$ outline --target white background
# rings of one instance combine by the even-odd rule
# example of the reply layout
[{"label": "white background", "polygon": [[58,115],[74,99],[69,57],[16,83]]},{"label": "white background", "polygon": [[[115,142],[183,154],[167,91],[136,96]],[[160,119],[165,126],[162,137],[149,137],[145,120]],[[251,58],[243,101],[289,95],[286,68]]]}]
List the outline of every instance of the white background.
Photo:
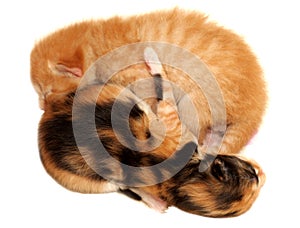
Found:
[{"label": "white background", "polygon": [[[0,53],[1,81],[0,98],[1,116],[0,121],[1,136],[0,167],[0,227],[105,227],[109,226],[142,227],[164,227],[168,226],[185,227],[191,226],[212,227],[269,227],[273,225],[292,227],[299,227],[299,183],[299,121],[300,115],[299,108],[300,88],[299,90],[300,64],[299,5],[297,1],[223,1],[208,0],[204,1],[164,1],[160,0],[142,1],[114,1],[94,1],[85,0],[78,3],[74,1],[12,1],[0,2]],[[246,148],[245,153],[259,162],[267,175],[267,181],[258,199],[250,211],[240,217],[227,219],[214,219],[188,214],[172,207],[164,214],[160,214],[139,203],[118,194],[88,195],[70,192],[59,185],[48,176],[41,165],[37,148],[37,124],[42,113],[38,107],[37,96],[32,88],[29,77],[29,55],[35,41],[58,28],[83,19],[135,14],[158,9],[167,9],[175,6],[190,9],[196,9],[209,15],[211,19],[243,36],[257,54],[264,69],[270,97],[269,106],[261,129],[250,145]]]}]

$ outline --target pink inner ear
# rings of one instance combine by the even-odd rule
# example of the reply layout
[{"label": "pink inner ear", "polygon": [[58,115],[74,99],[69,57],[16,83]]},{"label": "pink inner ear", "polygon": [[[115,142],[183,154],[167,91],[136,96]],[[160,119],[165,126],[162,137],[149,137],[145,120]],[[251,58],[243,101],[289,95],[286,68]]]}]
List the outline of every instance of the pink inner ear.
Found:
[{"label": "pink inner ear", "polygon": [[64,74],[71,74],[77,77],[82,77],[83,75],[83,73],[81,69],[76,67],[68,67],[62,64],[57,64],[56,67],[56,69],[60,72]]},{"label": "pink inner ear", "polygon": [[76,76],[77,77],[82,77],[83,76],[82,71],[80,68],[68,68],[69,72]]},{"label": "pink inner ear", "polygon": [[150,70],[150,72],[152,75],[157,74],[161,74],[162,72],[162,67],[161,62],[160,62],[156,52],[151,48],[150,47],[146,47],[144,51],[144,59],[146,64]]}]

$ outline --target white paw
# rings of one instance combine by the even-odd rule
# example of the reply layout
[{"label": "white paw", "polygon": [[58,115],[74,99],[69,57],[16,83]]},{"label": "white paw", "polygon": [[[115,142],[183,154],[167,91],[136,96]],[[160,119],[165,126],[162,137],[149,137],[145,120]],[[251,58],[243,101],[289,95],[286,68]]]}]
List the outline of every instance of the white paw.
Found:
[{"label": "white paw", "polygon": [[168,205],[166,201],[164,201],[158,197],[142,191],[138,189],[129,189],[139,195],[142,199],[145,204],[156,211],[161,212],[159,213],[164,213],[168,207]]}]

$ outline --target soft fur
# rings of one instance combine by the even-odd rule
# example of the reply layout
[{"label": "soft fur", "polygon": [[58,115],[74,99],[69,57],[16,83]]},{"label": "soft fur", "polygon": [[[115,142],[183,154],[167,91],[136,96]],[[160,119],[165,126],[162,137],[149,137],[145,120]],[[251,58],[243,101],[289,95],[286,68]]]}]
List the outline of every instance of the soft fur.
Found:
[{"label": "soft fur", "polygon": [[[141,199],[152,208],[163,212],[168,206],[175,206],[188,212],[200,215],[214,217],[226,217],[240,215],[249,209],[258,195],[260,189],[264,182],[264,175],[259,166],[254,162],[241,157],[225,155],[218,155],[210,167],[204,172],[199,172],[200,161],[196,151],[197,145],[192,140],[188,140],[178,149],[178,143],[181,136],[180,121],[176,113],[168,103],[160,101],[157,109],[158,117],[166,127],[166,133],[163,141],[159,146],[147,152],[141,152],[129,149],[119,142],[112,129],[111,114],[114,99],[121,91],[123,87],[107,84],[102,90],[101,94],[97,97],[99,86],[92,86],[78,92],[76,96],[77,102],[76,108],[78,115],[72,115],[74,93],[48,96],[45,111],[39,125],[39,147],[43,163],[49,174],[62,185],[71,190],[84,193],[101,193],[121,190],[120,191],[137,199]],[[156,116],[147,114],[149,110],[144,111],[136,104],[131,111],[129,121],[132,132],[138,132],[137,139],[149,139],[149,122],[158,120]],[[99,138],[103,144],[105,149],[112,156],[123,164],[138,167],[153,166],[169,158],[169,164],[153,171],[145,171],[133,172],[116,163],[111,162],[97,152],[97,142]],[[194,155],[183,168],[176,175],[169,179],[164,177],[170,173],[178,166],[187,153]],[[90,107],[94,107],[96,102],[95,113],[96,135],[92,132],[94,121],[86,122],[85,115],[90,112]],[[135,103],[135,95],[129,93],[121,99],[123,107],[130,106]],[[74,124],[80,124],[82,139],[75,141],[73,129]],[[127,123],[121,111],[116,121],[121,124],[121,130]],[[126,139],[126,135],[118,133]],[[205,162],[215,158],[211,157]],[[92,165],[86,163],[92,161]],[[105,180],[101,175],[106,176]]]},{"label": "soft fur", "polygon": [[[262,77],[262,71],[253,53],[241,38],[232,32],[208,21],[203,14],[175,9],[126,18],[116,17],[106,20],[86,21],[61,29],[38,42],[31,53],[31,77],[34,87],[39,94],[40,106],[45,112],[39,125],[39,145],[42,160],[48,172],[61,184],[71,190],[88,193],[99,193],[119,190],[137,198],[135,194],[139,195],[148,205],[162,211],[168,206],[173,205],[189,212],[201,215],[216,217],[236,216],[248,210],[257,196],[264,181],[264,174],[256,163],[236,155],[244,147],[257,131],[262,119],[266,103],[265,83]],[[142,153],[126,148],[116,138],[109,123],[111,106],[115,98],[123,88],[138,79],[150,77],[146,64],[139,64],[118,72],[104,88],[102,95],[95,100],[94,96],[97,91],[97,86],[90,86],[81,91],[79,95],[81,109],[96,102],[96,113],[97,137],[101,139],[112,156],[124,163],[135,166],[147,166],[157,164],[172,155],[175,160],[185,151],[196,154],[177,175],[159,184],[147,186],[148,182],[159,181],[168,174],[168,170],[160,170],[160,176],[155,173],[131,173],[126,177],[121,167],[108,165],[105,159],[96,160],[94,167],[100,167],[100,171],[109,176],[109,181],[100,176],[87,164],[85,159],[94,160],[94,157],[82,157],[75,142],[72,127],[72,106],[75,92],[84,73],[99,57],[123,45],[145,41],[155,41],[171,43],[188,50],[200,57],[214,74],[222,92],[226,108],[227,128],[218,157],[205,172],[200,173],[198,169],[201,160],[197,157],[196,144],[205,144],[205,139],[212,129],[212,121],[209,106],[202,92],[196,89],[191,79],[186,74],[165,65],[167,78],[174,82],[192,98],[200,115],[201,133],[197,143],[189,138],[178,151],[177,145],[182,133],[180,120],[173,108],[163,101],[159,102],[157,108],[157,117],[143,107],[135,106],[129,121],[131,130],[137,139],[147,139],[149,135],[149,122],[158,118],[166,127],[166,136],[161,145],[148,153]],[[137,188],[122,184],[127,177],[146,185]],[[87,151],[94,150],[83,144],[80,149]],[[128,105],[129,100],[124,101],[124,106]],[[75,121],[80,121],[80,117],[75,117]]]},{"label": "soft fur", "polygon": [[[197,12],[192,12],[175,9],[174,10],[157,12],[125,18],[116,17],[106,20],[98,20],[81,22],[59,30],[38,42],[31,53],[31,78],[34,86],[39,95],[40,106],[43,107],[45,97],[52,93],[73,91],[79,83],[82,75],[99,57],[120,46],[137,42],[152,41],[157,41],[170,43],[186,49],[199,56],[214,74],[222,92],[226,106],[227,128],[220,153],[225,154],[239,153],[258,130],[265,109],[266,101],[265,83],[262,77],[262,71],[255,56],[242,38],[230,31],[208,21],[206,16]],[[187,76],[171,68],[166,68],[169,80],[173,81],[193,98],[200,113],[199,121],[202,131],[200,136],[205,135],[211,127],[212,122],[210,110],[206,100],[201,91],[198,90]],[[145,66],[128,69],[120,72],[114,77],[113,81],[124,86],[138,79],[150,76]]]}]

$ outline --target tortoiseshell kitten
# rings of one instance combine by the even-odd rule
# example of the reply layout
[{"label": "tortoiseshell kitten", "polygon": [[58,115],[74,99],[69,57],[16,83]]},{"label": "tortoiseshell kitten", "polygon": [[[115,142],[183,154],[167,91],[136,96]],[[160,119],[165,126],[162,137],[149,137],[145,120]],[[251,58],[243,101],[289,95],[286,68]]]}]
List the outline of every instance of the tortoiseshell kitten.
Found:
[{"label": "tortoiseshell kitten", "polygon": [[[38,42],[31,53],[31,77],[34,87],[39,95],[41,109],[48,95],[55,93],[74,91],[80,82],[81,78],[90,66],[100,57],[121,46],[141,42],[160,42],[172,44],[189,51],[199,57],[208,67],[215,77],[223,96],[226,110],[226,133],[221,145],[219,153],[224,154],[238,154],[258,130],[265,108],[267,99],[264,80],[262,74],[262,70],[256,58],[249,47],[242,38],[230,31],[207,20],[206,16],[198,12],[176,9],[167,11],[160,11],[126,18],[120,17],[115,17],[105,20],[97,20],[81,22],[59,30]],[[169,79],[185,91],[194,101],[197,111],[201,114],[198,121],[201,128],[199,136],[199,144],[205,144],[205,136],[211,133],[213,122],[209,105],[203,93],[195,85],[189,76],[166,65],[165,69]],[[145,66],[126,69],[116,74],[112,81],[118,85],[126,86],[138,79],[148,77],[149,73]],[[207,85],[205,89],[209,90],[212,94],[216,91]]]},{"label": "tortoiseshell kitten", "polygon": [[[49,174],[62,185],[71,190],[84,193],[102,193],[120,190],[138,199],[140,198],[151,207],[162,212],[169,206],[175,206],[185,211],[199,215],[214,217],[226,217],[239,215],[248,210],[256,198],[264,181],[264,174],[256,163],[235,156],[225,155],[218,155],[210,167],[204,172],[199,172],[200,161],[196,151],[197,147],[196,142],[188,138],[182,146],[178,148],[179,140],[182,136],[180,121],[176,112],[167,102],[160,101],[157,106],[157,116],[152,114],[150,108],[145,104],[138,103],[138,98],[129,91],[125,91],[120,99],[120,108],[115,120],[119,124],[121,129],[125,128],[128,122],[121,111],[132,107],[129,117],[129,126],[135,137],[141,140],[151,138],[150,123],[159,119],[166,127],[164,140],[159,146],[146,152],[135,151],[123,145],[117,138],[116,134],[126,140],[128,135],[123,135],[122,131],[116,133],[112,128],[112,109],[116,98],[125,89],[115,84],[108,84],[104,86],[94,85],[77,92],[74,98],[75,93],[48,95],[45,110],[39,125],[39,147],[42,161]],[[125,168],[118,163],[113,163],[98,151],[97,142],[100,138],[104,149],[113,157],[124,164],[136,167],[146,167],[156,165],[168,158],[169,165],[163,166],[157,169],[133,172]],[[165,178],[176,169],[187,153],[193,155],[186,165],[171,179]],[[75,140],[74,128],[79,123],[82,138]],[[90,110],[95,110],[94,121],[87,121],[86,115],[90,114]],[[74,99],[76,100],[75,113],[73,108]],[[94,133],[93,124],[97,125]],[[103,88],[99,95],[99,87]],[[104,178],[98,173],[103,174]]]}]

